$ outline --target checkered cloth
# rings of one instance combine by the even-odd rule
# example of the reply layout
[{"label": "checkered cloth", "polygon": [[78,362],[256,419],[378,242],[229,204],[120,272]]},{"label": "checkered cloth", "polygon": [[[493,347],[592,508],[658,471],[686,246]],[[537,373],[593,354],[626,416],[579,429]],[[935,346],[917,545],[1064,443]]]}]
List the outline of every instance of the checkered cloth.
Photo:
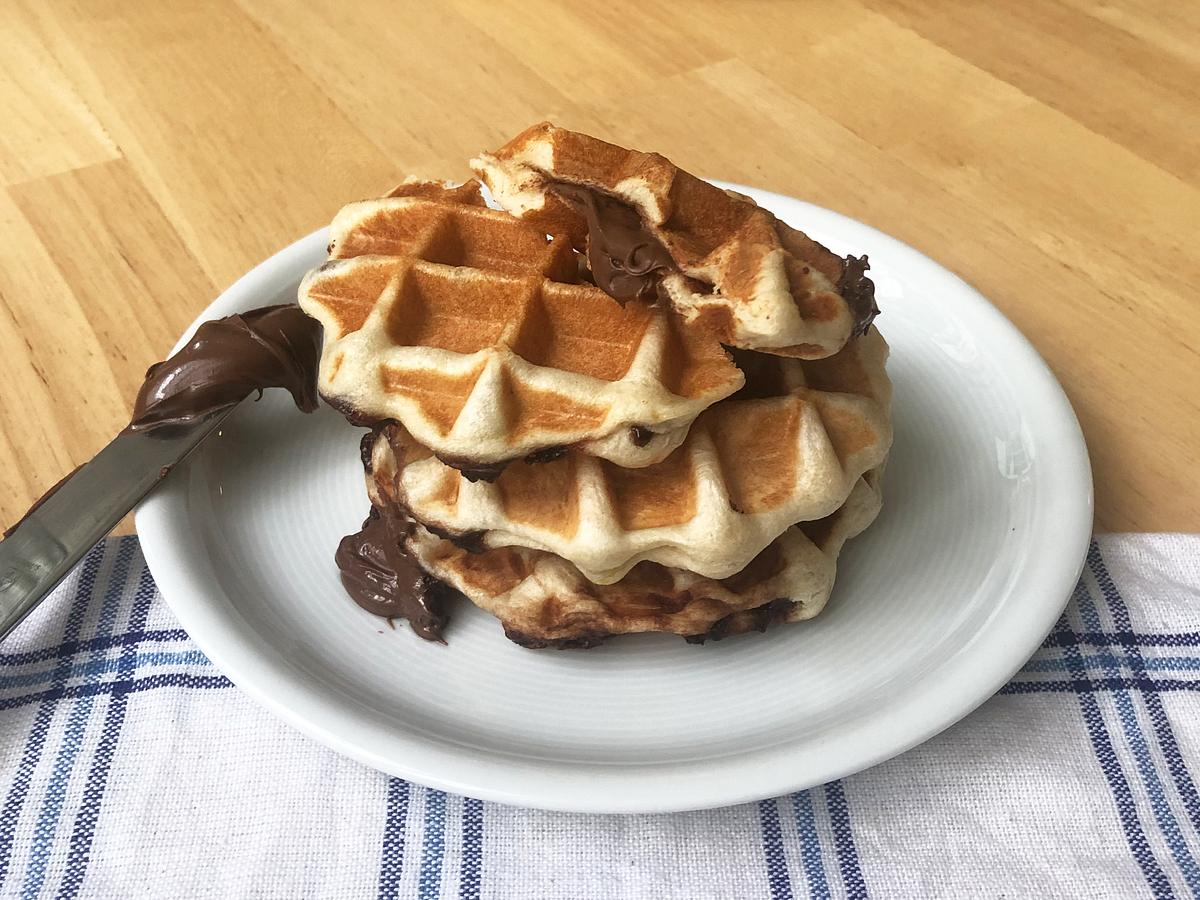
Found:
[{"label": "checkered cloth", "polygon": [[1200,895],[1200,677],[1200,536],[1100,537],[1068,611],[1039,652],[1001,694],[957,726],[909,753],[861,774],[790,796],[720,810],[668,816],[584,816],[515,809],[447,794],[380,774],[330,752],[264,714],[217,672],[179,627],[158,595],[134,538],[114,539],[95,549],[53,597],[0,649],[0,891],[3,897],[235,898],[246,897],[594,898],[989,897],[1159,897]]}]

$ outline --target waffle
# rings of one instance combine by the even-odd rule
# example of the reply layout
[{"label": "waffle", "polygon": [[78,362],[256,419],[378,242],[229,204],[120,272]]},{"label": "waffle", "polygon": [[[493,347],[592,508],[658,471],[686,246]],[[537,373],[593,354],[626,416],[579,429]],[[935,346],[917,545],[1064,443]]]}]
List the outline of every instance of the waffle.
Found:
[{"label": "waffle", "polygon": [[480,189],[480,182],[472,180],[462,184],[455,185],[445,181],[419,179],[414,177],[409,177],[389,192],[386,197],[421,197],[472,206],[483,207],[487,205]]},{"label": "waffle", "polygon": [[[819,358],[835,354],[854,333],[865,331],[877,311],[865,259],[843,259],[741,195],[722,190],[683,171],[660,155],[629,150],[543,122],[530,128],[496,151],[480,155],[470,164],[503,208],[551,233],[568,235],[576,246],[583,247],[589,229],[580,202],[618,202],[635,211],[643,227],[665,249],[674,265],[664,270],[659,288],[682,315],[717,333],[726,344],[789,356]],[[578,188],[584,188],[600,201],[580,199]]]},{"label": "waffle", "polygon": [[743,376],[712,336],[685,326],[670,310],[636,303],[623,306],[593,285],[579,282],[577,256],[569,244],[505,213],[479,205],[477,185],[448,189],[434,182],[411,182],[396,188],[401,195],[349,204],[339,212],[331,226],[330,261],[307,275],[299,290],[300,306],[324,325],[325,338],[318,383],[323,396],[358,422],[394,420],[441,458],[469,472],[569,446],[629,468],[660,461],[682,441],[690,423],[703,409],[740,388]]},{"label": "waffle", "polygon": [[[834,584],[837,558],[845,541],[862,531],[875,519],[880,507],[880,473],[877,469],[859,479],[844,505],[827,518],[788,529],[742,571],[730,578],[717,580],[647,562],[635,566],[622,580],[610,585],[593,585],[570,563],[544,551],[509,547],[473,553],[418,526],[408,540],[408,548],[425,570],[465,594],[473,603],[500,619],[509,638],[527,647],[589,647],[611,635],[639,632],[670,632],[697,642],[766,627],[774,623],[812,618],[824,607]],[[377,500],[390,487],[382,480],[372,490]]]},{"label": "waffle", "polygon": [[882,464],[890,445],[890,387],[884,369],[888,346],[874,330],[833,357],[813,363],[755,354],[766,362],[753,369],[745,391],[714,406],[696,418],[683,445],[662,462],[632,471],[575,451],[539,465],[520,463],[509,466],[494,483],[472,483],[434,456],[397,425],[381,430],[370,453],[373,470],[394,479],[397,500],[416,520],[442,533],[472,537],[485,547],[522,546],[551,553],[573,563],[592,583],[613,584],[644,560],[718,579],[734,575],[793,523],[823,518],[841,506],[862,474]]}]

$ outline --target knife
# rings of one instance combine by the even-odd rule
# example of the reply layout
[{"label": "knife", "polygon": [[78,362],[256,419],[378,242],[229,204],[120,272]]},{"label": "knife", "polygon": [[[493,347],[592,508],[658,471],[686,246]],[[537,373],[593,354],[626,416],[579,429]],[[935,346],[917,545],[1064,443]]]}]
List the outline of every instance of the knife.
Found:
[{"label": "knife", "polygon": [[8,537],[0,542],[0,642],[70,572],[74,565],[191,452],[222,423],[235,408],[236,403],[195,422],[141,433],[122,431],[100,453],[62,481],[12,529]]}]

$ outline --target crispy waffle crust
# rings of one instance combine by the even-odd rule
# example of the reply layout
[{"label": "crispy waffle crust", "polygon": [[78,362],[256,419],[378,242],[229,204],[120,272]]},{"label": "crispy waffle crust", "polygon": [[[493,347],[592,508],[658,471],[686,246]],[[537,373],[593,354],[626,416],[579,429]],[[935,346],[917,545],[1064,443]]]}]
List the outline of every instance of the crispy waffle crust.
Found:
[{"label": "crispy waffle crust", "polygon": [[548,552],[572,563],[586,578],[600,585],[618,582],[645,560],[718,580],[736,575],[792,524],[824,518],[842,506],[862,475],[883,463],[892,440],[889,421],[890,387],[884,369],[888,347],[874,329],[833,357],[812,362],[756,354],[744,362],[750,379],[744,392],[709,409],[696,420],[682,446],[662,462],[640,469],[625,469],[575,451],[543,464],[518,463],[508,467],[494,483],[472,482],[428,452],[399,425],[382,429],[371,452],[374,471],[393,473],[397,500],[418,521],[438,532],[471,537],[485,547],[519,546]]},{"label": "crispy waffle crust", "polygon": [[[789,528],[736,576],[718,580],[648,562],[640,563],[615,584],[595,585],[574,566],[553,554],[526,548],[509,547],[473,553],[418,526],[409,538],[409,549],[424,569],[460,591],[476,604],[500,619],[510,639],[529,647],[588,647],[611,635],[639,632],[670,632],[698,642],[814,616],[824,607],[834,584],[837,557],[844,543],[872,523],[880,508],[880,470],[875,470],[860,478],[844,504],[829,517]],[[377,499],[390,488],[385,476],[377,476],[370,488]]]},{"label": "crispy waffle crust", "polygon": [[836,353],[855,331],[864,331],[876,311],[871,282],[863,275],[864,261],[843,259],[741,195],[722,190],[681,170],[661,155],[624,149],[592,137],[543,123],[530,128],[499,149],[472,160],[471,166],[503,208],[549,233],[567,235],[578,248],[585,244],[588,224],[577,202],[566,198],[571,189],[584,188],[635,209],[644,227],[666,248],[677,269],[663,277],[661,287],[684,318],[715,332],[726,344],[789,356],[818,359]]},{"label": "crispy waffle crust", "polygon": [[640,303],[623,306],[592,284],[578,282],[577,255],[569,244],[505,213],[482,206],[477,185],[450,189],[428,182],[410,182],[381,199],[350,204],[339,212],[331,227],[330,261],[307,275],[299,289],[300,306],[324,325],[325,337],[319,376],[321,394],[357,421],[397,420],[416,440],[459,468],[501,463],[570,446],[629,468],[658,462],[679,445],[697,414],[742,386],[742,374],[712,335],[684,326],[668,309]]}]

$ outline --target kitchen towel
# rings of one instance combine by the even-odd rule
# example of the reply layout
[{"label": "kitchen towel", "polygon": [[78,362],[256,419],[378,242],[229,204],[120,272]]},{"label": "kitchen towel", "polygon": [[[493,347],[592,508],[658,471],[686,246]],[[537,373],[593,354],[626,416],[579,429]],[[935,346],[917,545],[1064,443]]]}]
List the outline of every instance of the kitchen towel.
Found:
[{"label": "kitchen towel", "polygon": [[868,771],[792,795],[724,809],[673,815],[592,816],[517,809],[444,793],[381,774],[327,750],[266,714],[227,680],[181,630],[157,591],[135,538],[114,538],[99,546],[0,649],[0,898],[540,898],[1061,897],[1198,897],[1200,881],[1200,535],[1122,535],[1097,538],[1066,613],[1034,657],[1002,691],[968,718],[921,746]]}]

